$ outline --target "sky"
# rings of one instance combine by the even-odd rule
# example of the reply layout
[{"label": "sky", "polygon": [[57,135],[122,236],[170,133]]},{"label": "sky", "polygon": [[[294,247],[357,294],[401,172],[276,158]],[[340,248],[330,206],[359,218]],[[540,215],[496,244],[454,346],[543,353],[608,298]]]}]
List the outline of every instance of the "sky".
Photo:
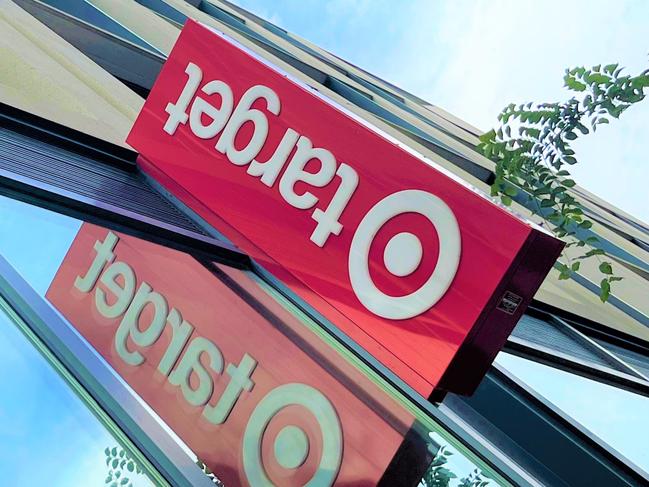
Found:
[{"label": "sky", "polygon": [[[451,1],[417,0],[234,0],[237,4],[428,101],[484,130],[492,127],[500,110],[511,102],[540,102],[565,100],[571,95],[562,87],[565,67],[615,63],[627,67],[630,74],[637,74],[649,67],[649,2],[645,0],[457,0]],[[649,128],[649,98],[627,111],[621,119],[578,141],[575,146],[580,163],[572,172],[580,185],[644,221],[649,223],[649,201],[645,187],[649,174]]]},{"label": "sky", "polygon": [[[3,376],[3,384],[0,390],[0,485],[24,486],[43,485],[58,487],[87,485],[102,486],[107,476],[104,448],[119,445],[106,429],[4,313],[0,311],[0,370],[12,372]],[[10,263],[40,295],[44,295],[74,238],[81,224],[78,220],[1,196],[0,201],[0,255]],[[152,486],[145,475],[130,475],[135,487]]]}]

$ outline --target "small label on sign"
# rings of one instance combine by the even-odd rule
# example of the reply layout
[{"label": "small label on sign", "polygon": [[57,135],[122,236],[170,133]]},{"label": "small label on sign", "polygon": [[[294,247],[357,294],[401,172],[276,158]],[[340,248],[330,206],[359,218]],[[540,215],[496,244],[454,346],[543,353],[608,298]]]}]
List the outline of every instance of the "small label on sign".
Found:
[{"label": "small label on sign", "polygon": [[522,301],[522,297],[515,294],[509,291],[507,291],[502,298],[497,308],[498,309],[508,314],[513,315]]}]

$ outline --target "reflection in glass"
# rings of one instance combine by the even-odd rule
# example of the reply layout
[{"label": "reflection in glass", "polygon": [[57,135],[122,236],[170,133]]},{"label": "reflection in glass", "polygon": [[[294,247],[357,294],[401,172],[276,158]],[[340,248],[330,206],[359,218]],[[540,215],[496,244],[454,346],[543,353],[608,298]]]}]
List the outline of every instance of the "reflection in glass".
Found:
[{"label": "reflection in glass", "polygon": [[[116,330],[125,311],[114,317],[103,316],[95,309],[94,289],[74,291],[75,276],[86,273],[96,255],[93,244],[107,241],[108,230],[0,196],[0,213],[7,216],[0,223],[0,253],[43,297],[47,292],[51,302],[117,371],[143,398],[187,444],[200,445],[194,452],[223,479],[238,479],[241,474],[242,445],[249,418],[261,403],[270,404],[270,392],[289,382],[309,382],[335,403],[346,438],[340,470],[358,485],[369,486],[386,468],[392,473],[391,482],[382,485],[437,487],[482,487],[508,484],[426,414],[386,383],[380,376],[279,293],[252,273],[221,265],[207,266],[182,253],[120,234],[113,261],[102,272],[119,260],[132,268],[135,290],[145,282],[166,301],[165,315],[175,307],[197,330],[177,352],[177,362],[171,363],[168,372],[177,369],[197,335],[202,335],[201,347],[207,347],[215,358],[222,352],[223,366],[199,378],[194,372],[184,380],[178,375],[172,382],[167,374],[155,370],[171,344],[168,327],[146,346],[138,348],[147,359],[140,365],[127,364],[113,348]],[[84,428],[78,441],[72,428],[66,434],[76,442],[99,440],[84,447],[84,452],[96,451],[103,480],[109,485],[125,476],[137,478],[137,465],[107,436],[92,432],[89,439],[82,436],[93,429]],[[269,420],[267,429],[261,429],[263,451],[251,457],[272,476],[305,459],[283,447],[286,427]],[[255,385],[234,395],[225,392],[232,374],[243,373],[245,360],[256,365],[245,374]],[[218,399],[223,396],[237,399],[225,416],[203,414],[204,410],[218,411]],[[198,402],[189,389],[194,389],[205,379],[213,386],[213,392]],[[52,302],[52,282],[65,274],[62,287],[56,286],[59,299]],[[308,415],[302,414],[305,431],[317,426]],[[256,461],[278,452],[277,463]],[[83,262],[83,267],[69,268],[70,261]],[[307,458],[311,468],[317,467],[317,458]],[[188,381],[183,392],[175,382]],[[276,418],[293,418],[280,411]],[[95,278],[92,286],[106,287]],[[71,394],[63,383],[61,394]],[[36,405],[37,397],[24,398]],[[218,354],[207,342],[220,347]],[[136,347],[131,336],[128,347]],[[91,414],[80,404],[87,417]],[[205,472],[210,469],[199,462]],[[33,368],[30,360],[24,365]],[[83,417],[75,412],[73,418]]]},{"label": "reflection in glass", "polygon": [[649,451],[646,440],[649,436],[649,423],[647,419],[649,412],[649,398],[623,390],[554,368],[506,353],[500,353],[497,358],[497,362],[534,389],[557,407],[614,448],[645,471],[649,471]]},{"label": "reflection in glass", "polygon": [[423,477],[419,487],[492,487],[497,484],[490,479],[488,475],[465,458],[457,454],[457,450],[450,446],[446,440],[436,432],[432,432],[429,434],[431,441],[431,446],[436,452],[430,465]]},{"label": "reflection in glass", "polygon": [[[153,485],[141,468],[91,411],[20,330],[20,325],[27,334],[26,326],[0,309],[0,370],[5,371],[0,396],[0,481],[1,485],[22,486],[40,485],[57,486],[96,485],[111,485],[117,480],[117,485],[137,487]],[[107,466],[106,452],[117,451],[125,452],[115,465]],[[119,468],[126,456],[132,468],[125,463],[123,471]]]}]

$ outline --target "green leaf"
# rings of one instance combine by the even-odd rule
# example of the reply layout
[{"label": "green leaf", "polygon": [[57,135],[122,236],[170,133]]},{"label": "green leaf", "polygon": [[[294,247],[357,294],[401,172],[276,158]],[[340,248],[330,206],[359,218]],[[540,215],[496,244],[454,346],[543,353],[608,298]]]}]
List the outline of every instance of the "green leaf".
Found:
[{"label": "green leaf", "polygon": [[565,137],[565,138],[569,140],[573,140],[577,139],[577,136],[574,132],[570,131],[572,132],[566,132]]},{"label": "green leaf", "polygon": [[596,255],[604,255],[605,253],[605,251],[601,249],[592,249],[585,254],[584,253],[584,257],[590,257]]},{"label": "green leaf", "polygon": [[490,141],[495,138],[495,132],[493,129],[479,136],[479,140],[484,143],[486,143]]},{"label": "green leaf", "polygon": [[576,272],[579,270],[580,266],[580,262],[574,262],[571,266],[571,271]]},{"label": "green leaf", "polygon": [[610,285],[609,281],[606,278],[601,281],[600,286],[600,300],[605,303],[608,299],[610,295]]},{"label": "green leaf", "polygon": [[[565,170],[561,170],[556,173],[558,177],[559,176],[566,176],[570,175],[569,171]],[[567,150],[566,153],[567,155]]]},{"label": "green leaf", "polygon": [[568,86],[571,90],[580,92],[584,91],[587,87],[588,86],[576,80],[572,80],[568,85]]},{"label": "green leaf", "polygon": [[566,156],[564,159],[567,164],[572,165],[576,164],[577,162],[576,158],[572,156]]},{"label": "green leaf", "polygon": [[611,282],[620,281],[624,279],[623,277],[616,276],[612,276],[608,278],[609,282]]},{"label": "green leaf", "polygon": [[612,275],[613,273],[612,267],[610,263],[606,262],[602,262],[599,266],[599,270],[603,273],[608,275]]},{"label": "green leaf", "polygon": [[113,456],[117,456],[117,448],[115,447],[113,447],[111,451],[112,455]]},{"label": "green leaf", "polygon": [[551,207],[555,205],[555,203],[553,200],[549,199],[543,199],[542,201],[541,199],[540,206],[543,208]]},{"label": "green leaf", "polygon": [[586,229],[590,229],[591,228],[593,224],[592,221],[588,220],[583,220],[579,225],[579,227]]},{"label": "green leaf", "polygon": [[504,190],[504,193],[509,196],[511,197],[515,197],[518,193],[518,189],[512,186],[506,186]]},{"label": "green leaf", "polygon": [[574,180],[570,179],[565,179],[561,181],[561,183],[562,185],[569,188],[573,187],[577,184],[576,183]]},{"label": "green leaf", "polygon": [[600,84],[606,83],[610,81],[610,77],[606,75],[597,73],[594,73],[589,76],[588,76],[587,80],[589,83]]},{"label": "green leaf", "polygon": [[502,203],[507,206],[510,206],[512,203],[512,199],[511,197],[504,194],[500,197]]},{"label": "green leaf", "polygon": [[131,461],[129,461],[126,466],[126,467],[129,472],[133,472],[135,467],[133,462]]}]

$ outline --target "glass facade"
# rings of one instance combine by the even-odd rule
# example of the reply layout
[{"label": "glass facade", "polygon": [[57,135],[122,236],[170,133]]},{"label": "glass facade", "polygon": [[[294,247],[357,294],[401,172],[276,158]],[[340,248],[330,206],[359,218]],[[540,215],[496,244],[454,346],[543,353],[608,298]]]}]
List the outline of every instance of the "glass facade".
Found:
[{"label": "glass facade", "polygon": [[163,480],[141,456],[113,423],[55,358],[4,301],[0,300],[0,367],[6,372],[0,396],[0,468],[3,485],[40,485],[45,483],[52,486],[97,485],[147,486],[165,484]]},{"label": "glass facade", "polygon": [[[388,384],[380,376],[254,273],[215,263],[201,263],[189,255],[5,197],[0,197],[0,212],[7,216],[2,223],[0,252],[39,295],[47,299],[145,401],[211,471],[227,485],[239,485],[242,457],[257,455],[255,468],[244,467],[246,477],[280,478],[301,466],[319,471],[300,456],[319,452],[325,455],[328,428],[340,428],[339,456],[336,473],[370,484],[376,483],[431,486],[508,485],[507,481],[467,449],[440,424]],[[135,485],[148,485],[142,469],[92,414],[55,372],[26,339],[20,335],[16,326],[5,326],[3,332],[6,367],[26,372],[25,378],[16,374],[2,398],[3,420],[16,428],[8,429],[6,445],[21,430],[21,446],[5,457],[17,479],[31,471],[25,467],[34,454],[53,463],[78,454],[79,458],[60,467],[54,485],[72,485],[72,475],[131,482]],[[119,306],[119,293],[98,274],[94,277],[97,284],[83,293],[67,294],[66,284],[81,286],[67,277],[92,275],[93,257],[111,234],[115,237],[113,262],[132,267],[136,280],[163,296],[172,313],[174,308],[194,326],[193,341],[187,339],[165,373],[127,361],[138,350],[151,364],[172,348],[171,313],[161,339],[141,346],[134,328],[120,353],[117,336],[136,298],[118,316],[99,309],[96,289],[104,289],[108,308]],[[298,406],[321,408],[302,401],[314,391],[334,407],[337,426],[325,422],[314,425],[289,413]],[[218,417],[219,397],[228,396],[227,373],[232,383],[247,357],[254,365],[248,375],[255,388],[242,387],[224,418],[206,422],[206,410],[211,406],[212,418]],[[273,413],[265,410],[275,391],[291,395],[289,384],[309,387]],[[257,433],[257,445],[248,441],[250,431],[264,414],[272,415]],[[34,394],[49,393],[47,415],[41,415]],[[144,308],[135,320],[141,333],[148,322],[155,322]],[[55,448],[57,437],[65,431],[67,451]],[[196,399],[206,382],[212,399]],[[85,273],[74,261],[77,255],[86,256]],[[192,364],[184,382],[179,378],[185,362]],[[83,296],[94,315],[80,313]],[[193,347],[199,351],[195,362],[186,362]],[[81,247],[84,239],[93,244],[94,254]],[[114,283],[126,287],[125,281],[116,277]],[[243,443],[243,452],[229,454]],[[52,455],[38,454],[37,446]],[[269,441],[275,450],[267,451]],[[108,265],[101,275],[110,273]],[[244,429],[237,424],[248,421]]]},{"label": "glass facade", "polygon": [[502,352],[497,359],[497,363],[502,365],[541,395],[557,408],[575,420],[593,434],[597,436],[642,469],[649,470],[649,453],[644,443],[635,440],[639,437],[643,438],[649,436],[649,426],[644,420],[649,410],[649,398],[532,361]]}]

